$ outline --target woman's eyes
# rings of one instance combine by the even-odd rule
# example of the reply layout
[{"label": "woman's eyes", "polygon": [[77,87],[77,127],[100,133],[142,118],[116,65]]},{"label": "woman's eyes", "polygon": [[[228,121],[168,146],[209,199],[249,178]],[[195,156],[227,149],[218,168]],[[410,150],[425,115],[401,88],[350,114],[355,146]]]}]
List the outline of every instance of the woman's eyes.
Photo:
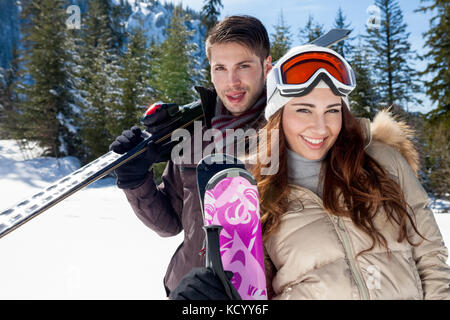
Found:
[{"label": "woman's eyes", "polygon": [[[306,109],[297,109],[296,112],[301,113],[311,113],[311,111],[312,110],[304,108]],[[325,112],[326,113],[338,113],[341,111],[338,109],[330,109]]]}]

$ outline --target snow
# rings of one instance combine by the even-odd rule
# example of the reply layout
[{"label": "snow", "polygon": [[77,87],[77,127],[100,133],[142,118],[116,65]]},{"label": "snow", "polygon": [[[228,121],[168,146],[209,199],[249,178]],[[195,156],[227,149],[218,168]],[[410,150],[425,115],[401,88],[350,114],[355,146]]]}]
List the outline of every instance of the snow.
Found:
[{"label": "snow", "polygon": [[[0,299],[166,299],[163,283],[163,278],[171,256],[183,239],[183,233],[171,238],[162,238],[148,228],[135,216],[122,191],[116,188],[114,178],[106,178],[91,185],[63,201],[0,240],[1,261],[0,266],[1,283],[0,288]],[[16,143],[10,140],[0,140],[0,210],[11,206],[28,196],[75,170],[81,165],[76,158],[68,157],[57,160],[53,158],[35,158],[39,150],[35,147],[24,154],[19,149]]]},{"label": "snow", "polygon": [[[435,199],[433,198],[430,206],[435,213],[450,213],[450,201],[442,199]],[[448,196],[450,195],[446,194],[447,197],[450,197]]]},{"label": "snow", "polygon": [[[163,277],[171,257],[183,238],[183,233],[171,238],[162,238],[145,226],[133,213],[122,191],[116,188],[114,178],[107,178],[96,182],[73,195],[11,233],[0,239],[1,262],[0,267],[0,299],[166,299],[163,283]],[[5,209],[79,168],[80,162],[72,156],[59,159],[37,156],[40,150],[36,145],[30,145],[30,149],[21,151],[14,140],[0,140],[0,210]],[[436,208],[435,217],[448,247],[450,243],[450,214],[441,213]]]}]

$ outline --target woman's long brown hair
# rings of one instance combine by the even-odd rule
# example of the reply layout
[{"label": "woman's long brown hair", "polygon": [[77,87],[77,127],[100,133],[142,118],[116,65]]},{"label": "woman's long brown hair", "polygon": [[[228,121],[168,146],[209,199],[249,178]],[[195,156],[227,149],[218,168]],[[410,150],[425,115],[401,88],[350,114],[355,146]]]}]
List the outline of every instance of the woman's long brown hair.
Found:
[{"label": "woman's long brown hair", "polygon": [[[325,209],[332,214],[351,218],[354,224],[372,239],[372,246],[357,254],[372,250],[377,243],[387,249],[387,241],[374,224],[374,219],[382,207],[387,217],[387,220],[396,224],[399,231],[397,241],[402,243],[405,239],[412,245],[418,245],[411,242],[407,232],[409,222],[420,237],[424,238],[419,232],[412,218],[408,212],[408,207],[401,188],[388,174],[382,166],[365,151],[365,140],[360,124],[349,111],[342,100],[342,128],[336,141],[324,159],[320,175],[323,179],[323,202]],[[281,124],[282,108],[269,119],[263,130],[269,132],[273,129],[279,129],[279,169],[277,173],[272,175],[261,175],[261,169],[265,167],[263,159],[264,155],[260,155],[257,164],[252,168],[252,172],[258,183],[260,202],[263,238],[267,239],[279,227],[281,216],[288,210],[288,195],[290,191],[287,179],[287,147]],[[268,147],[272,144],[265,142]]]}]

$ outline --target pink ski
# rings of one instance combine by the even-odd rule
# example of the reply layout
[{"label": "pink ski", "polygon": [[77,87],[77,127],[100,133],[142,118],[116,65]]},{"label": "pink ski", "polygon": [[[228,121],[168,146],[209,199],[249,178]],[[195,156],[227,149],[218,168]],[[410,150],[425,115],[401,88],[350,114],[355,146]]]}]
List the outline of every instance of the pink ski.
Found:
[{"label": "pink ski", "polygon": [[264,267],[264,258],[261,229],[258,192],[255,180],[242,166],[221,170],[211,178],[206,186],[203,200],[205,225],[217,225],[223,227],[219,237],[220,253],[224,270],[232,271],[234,275],[231,281],[243,300],[267,300],[266,281]]}]

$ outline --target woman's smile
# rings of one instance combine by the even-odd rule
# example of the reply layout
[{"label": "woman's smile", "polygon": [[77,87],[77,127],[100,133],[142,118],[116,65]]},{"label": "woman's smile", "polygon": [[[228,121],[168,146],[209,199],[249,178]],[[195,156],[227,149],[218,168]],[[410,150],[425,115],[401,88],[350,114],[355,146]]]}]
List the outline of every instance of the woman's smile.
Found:
[{"label": "woman's smile", "polygon": [[304,141],[306,145],[312,149],[319,149],[323,147],[325,143],[325,142],[328,137],[322,138],[311,138],[306,136],[300,135],[300,136]]}]

